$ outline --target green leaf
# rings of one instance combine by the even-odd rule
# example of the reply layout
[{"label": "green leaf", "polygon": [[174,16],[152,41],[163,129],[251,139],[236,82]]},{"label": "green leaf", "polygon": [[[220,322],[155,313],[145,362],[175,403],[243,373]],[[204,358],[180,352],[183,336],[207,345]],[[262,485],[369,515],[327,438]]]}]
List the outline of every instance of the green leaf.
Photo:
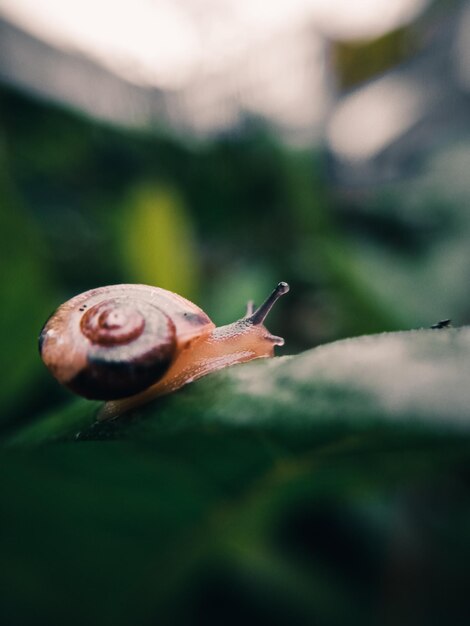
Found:
[{"label": "green leaf", "polygon": [[265,429],[270,432],[290,433],[303,439],[305,431],[343,427],[358,429],[390,424],[425,427],[437,430],[457,430],[470,431],[470,387],[467,383],[468,365],[470,358],[470,327],[457,329],[421,330],[367,336],[335,342],[314,349],[297,356],[255,361],[218,372],[181,390],[110,422],[94,423],[100,405],[80,400],[71,404],[69,408],[40,418],[13,435],[9,443],[42,443],[49,440],[84,437],[146,438],[157,435],[161,430],[206,427]]},{"label": "green leaf", "polygon": [[226,369],[111,422],[92,422],[99,405],[78,400],[63,410],[39,418],[9,438],[0,460],[0,488],[5,510],[0,519],[1,587],[4,595],[0,608],[9,624],[57,623],[128,624],[379,624],[386,614],[395,623],[415,624],[462,623],[466,598],[467,565],[470,554],[470,491],[468,483],[470,389],[467,382],[470,351],[470,328],[391,333],[337,342],[295,356],[255,362]]}]

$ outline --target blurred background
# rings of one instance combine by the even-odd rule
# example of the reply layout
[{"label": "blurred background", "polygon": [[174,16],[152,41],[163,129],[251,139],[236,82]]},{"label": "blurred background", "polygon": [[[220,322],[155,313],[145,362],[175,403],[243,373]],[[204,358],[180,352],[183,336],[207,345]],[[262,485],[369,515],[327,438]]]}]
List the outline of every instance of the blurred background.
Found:
[{"label": "blurred background", "polygon": [[[280,354],[294,353],[341,338],[383,331],[427,327],[447,317],[457,326],[470,323],[470,1],[455,0],[0,0],[0,267],[2,334],[0,341],[0,415],[3,434],[48,412],[82,410],[45,370],[37,354],[37,336],[47,316],[69,297],[96,286],[122,282],[151,283],[179,293],[199,304],[218,325],[242,316],[247,299],[262,300],[279,280],[289,281],[292,289],[271,314],[267,327],[287,340]],[[295,441],[209,427],[176,433],[163,421],[152,445],[147,431],[138,445],[65,445],[11,457],[0,475],[8,484],[1,497],[6,528],[2,570],[13,591],[5,596],[9,624],[37,623],[36,607],[65,617],[59,623],[84,623],[84,615],[95,613],[100,624],[153,623],[155,569],[176,562],[168,588],[184,576],[172,551],[196,561],[206,549],[220,556],[204,575],[191,580],[196,586],[167,600],[183,612],[179,624],[237,624],[249,615],[271,616],[267,623],[362,624],[371,606],[383,613],[380,624],[454,623],[466,623],[458,603],[467,598],[468,538],[468,466],[449,473],[436,471],[437,456],[446,453],[446,444],[400,436],[343,441],[320,468],[314,464],[292,471],[296,450],[306,457],[303,430]],[[251,479],[273,461],[280,483],[268,484],[274,500],[253,497]],[[288,621],[282,593],[307,606],[308,620]],[[216,548],[208,548],[200,528],[214,529]],[[248,483],[247,507],[237,516],[243,481]],[[240,569],[230,570],[224,546],[232,549]],[[303,574],[314,571],[315,586],[304,584]],[[219,512],[204,526],[208,505]],[[225,602],[235,607],[228,616],[221,607]]]},{"label": "blurred background", "polygon": [[26,415],[65,399],[39,363],[34,342],[43,322],[59,303],[82,290],[117,282],[141,282],[163,286],[196,301],[219,325],[239,317],[248,298],[262,299],[279,279],[291,282],[292,292],[273,314],[268,326],[288,340],[284,351],[292,353],[343,337],[386,330],[426,326],[450,316],[457,325],[469,323],[470,147],[470,3],[456,0],[279,0],[275,2],[220,0],[57,1],[2,0],[0,4],[0,142],[2,317],[9,332],[2,335],[1,405],[5,420]]}]

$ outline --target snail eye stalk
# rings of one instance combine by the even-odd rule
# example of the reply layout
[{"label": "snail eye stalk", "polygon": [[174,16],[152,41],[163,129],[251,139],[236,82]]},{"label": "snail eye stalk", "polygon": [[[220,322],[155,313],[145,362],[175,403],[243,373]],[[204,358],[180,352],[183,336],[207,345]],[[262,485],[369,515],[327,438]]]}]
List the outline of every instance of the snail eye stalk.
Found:
[{"label": "snail eye stalk", "polygon": [[253,325],[258,325],[263,323],[272,308],[277,301],[280,297],[288,292],[290,288],[286,282],[280,282],[262,305],[248,318]]}]

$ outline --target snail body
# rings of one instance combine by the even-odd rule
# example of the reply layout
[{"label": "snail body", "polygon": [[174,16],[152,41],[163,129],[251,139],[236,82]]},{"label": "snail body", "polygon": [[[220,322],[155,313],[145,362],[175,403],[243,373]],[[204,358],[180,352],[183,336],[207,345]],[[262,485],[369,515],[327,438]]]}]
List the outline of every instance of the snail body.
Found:
[{"label": "snail body", "polygon": [[128,284],[105,286],[82,293],[61,305],[45,324],[39,338],[40,354],[45,364],[58,381],[75,392],[87,398],[108,401],[103,412],[103,417],[111,417],[157,397],[173,391],[211,372],[233,364],[274,355],[274,345],[283,345],[283,339],[271,335],[262,324],[277,299],[289,290],[287,283],[280,283],[267,299],[255,312],[250,304],[246,316],[231,324],[217,328],[204,311],[188,300],[174,293],[158,287]]}]

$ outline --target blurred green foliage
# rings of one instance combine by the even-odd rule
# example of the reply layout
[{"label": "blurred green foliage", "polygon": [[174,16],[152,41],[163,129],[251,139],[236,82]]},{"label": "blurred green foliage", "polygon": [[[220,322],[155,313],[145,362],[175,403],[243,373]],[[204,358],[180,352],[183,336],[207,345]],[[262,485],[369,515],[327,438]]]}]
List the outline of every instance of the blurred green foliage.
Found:
[{"label": "blurred green foliage", "polygon": [[[247,299],[262,300],[278,280],[289,280],[294,292],[282,311],[274,311],[272,323],[287,337],[290,352],[333,338],[398,327],[399,311],[387,311],[368,290],[364,277],[358,272],[331,211],[331,201],[320,157],[310,152],[290,151],[276,143],[262,128],[255,126],[239,136],[193,145],[159,133],[149,134],[121,131],[3,89],[0,93],[0,130],[2,138],[2,219],[14,219],[17,223],[5,226],[1,235],[14,244],[15,255],[7,254],[2,264],[6,289],[22,290],[16,300],[9,297],[4,300],[4,314],[19,325],[11,339],[19,349],[18,335],[24,338],[23,356],[10,367],[17,386],[6,382],[5,388],[12,399],[25,384],[30,390],[10,409],[4,404],[4,421],[63,398],[62,392],[55,390],[36,357],[35,339],[45,318],[58,304],[74,294],[99,285],[126,282],[154,283],[196,300],[220,324],[242,315]],[[9,355],[12,349],[4,338],[2,354]],[[36,306],[40,315],[32,317],[28,311]],[[7,200],[13,196],[22,213]]]},{"label": "blurred green foliage", "polygon": [[[0,190],[1,200],[0,223],[0,255],[1,321],[5,330],[2,334],[0,357],[0,369],[2,373],[0,384],[0,396],[1,414],[7,416],[21,406],[21,399],[34,391],[34,386],[38,381],[38,357],[36,341],[37,331],[51,311],[50,303],[54,296],[54,277],[48,269],[41,241],[33,222],[8,182],[8,170],[2,143],[0,143]],[[31,390],[24,387],[31,384]]]},{"label": "blurred green foliage", "polygon": [[199,256],[196,249],[190,215],[176,192],[164,187],[158,187],[154,185],[142,185],[132,191],[132,195],[127,199],[120,223],[121,227],[121,248],[123,257],[123,270],[131,283],[139,282],[168,289],[191,298],[198,294],[199,273],[197,265]]},{"label": "blurred green foliage", "polygon": [[338,41],[333,43],[333,61],[339,86],[343,89],[349,89],[392,68],[409,59],[419,46],[419,39],[417,31],[408,26],[390,32],[377,39],[350,42],[346,41]]}]

